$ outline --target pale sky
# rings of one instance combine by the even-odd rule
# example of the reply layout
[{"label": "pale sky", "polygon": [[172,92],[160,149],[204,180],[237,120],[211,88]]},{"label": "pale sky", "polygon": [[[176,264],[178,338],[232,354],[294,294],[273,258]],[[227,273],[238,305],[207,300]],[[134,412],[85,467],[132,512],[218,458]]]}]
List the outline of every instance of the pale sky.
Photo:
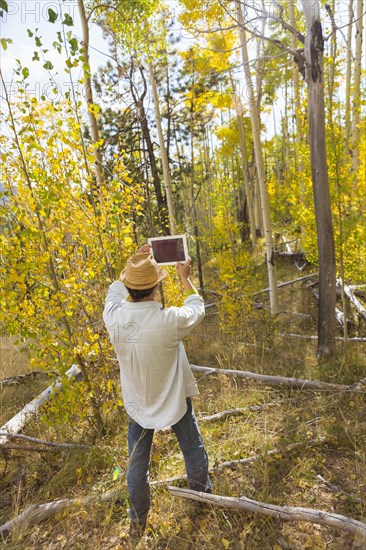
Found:
[{"label": "pale sky", "polygon": [[[29,79],[30,85],[28,91],[29,96],[35,95],[38,99],[42,94],[51,100],[56,98],[51,89],[56,86],[49,84],[50,75],[43,67],[45,61],[50,61],[54,67],[51,73],[62,95],[70,89],[69,76],[64,70],[65,66],[65,53],[59,54],[52,44],[57,38],[57,32],[70,31],[77,39],[81,41],[81,32],[77,4],[76,0],[65,0],[62,4],[63,19],[66,13],[74,20],[74,26],[65,26],[61,25],[60,8],[61,2],[49,0],[18,0],[8,2],[9,11],[0,22],[1,26],[1,38],[9,38],[13,41],[5,52],[1,49],[1,66],[8,89],[8,93],[12,95],[16,90],[14,70],[16,63],[15,59],[20,59],[22,65],[28,67],[30,71]],[[91,22],[90,29],[90,51],[92,71],[95,72],[99,66],[105,64],[106,57],[96,51],[91,48],[96,48],[107,53],[106,43],[102,35],[101,29]],[[35,36],[28,37],[27,29],[31,29],[34,34],[37,27],[37,34],[40,38],[44,47],[49,50],[45,55],[44,61],[32,61],[33,54],[36,50],[41,54],[35,44]],[[48,21],[48,12],[49,8],[59,15],[57,21],[53,24]],[[74,83],[79,76],[79,69],[73,70],[73,77]]]},{"label": "pale sky", "polygon": [[[70,90],[70,76],[64,71],[65,65],[65,54],[60,55],[52,45],[57,38],[57,32],[71,31],[80,43],[81,33],[77,0],[8,0],[8,12],[0,22],[0,38],[11,38],[13,43],[8,45],[7,51],[0,49],[1,65],[9,96],[14,100],[17,93],[16,77],[14,73],[17,57],[21,62],[23,67],[29,67],[29,74],[27,94],[39,98],[43,95],[50,100],[58,99]],[[97,72],[98,67],[104,65],[109,58],[102,53],[108,53],[108,46],[103,37],[101,29],[91,21],[90,26],[90,55],[91,69],[93,74]],[[31,61],[35,50],[39,51],[35,44],[34,37],[28,37],[27,29],[31,29],[34,34],[36,28],[44,47],[49,50],[42,61]],[[339,25],[347,19],[349,0],[337,1],[336,21]],[[273,114],[268,114],[266,122],[266,135],[274,133]],[[74,20],[74,26],[70,27],[60,24],[67,13]],[[60,16],[54,24],[50,23],[48,13],[49,8]],[[186,47],[193,38],[183,31],[182,47]],[[74,84],[81,75],[81,67],[72,70]],[[177,9],[178,0],[165,1],[172,11]],[[45,61],[50,61],[55,68],[50,72],[43,68]],[[276,100],[277,106],[276,111],[283,109],[283,102],[281,96]],[[266,8],[269,12],[273,5],[272,0],[265,0]],[[329,32],[329,21],[324,19],[324,33]],[[174,33],[181,33],[180,25],[176,23]],[[0,106],[4,107],[4,100],[0,96]],[[59,92],[59,97],[52,91],[55,87]],[[3,89],[0,95],[3,96]]]}]

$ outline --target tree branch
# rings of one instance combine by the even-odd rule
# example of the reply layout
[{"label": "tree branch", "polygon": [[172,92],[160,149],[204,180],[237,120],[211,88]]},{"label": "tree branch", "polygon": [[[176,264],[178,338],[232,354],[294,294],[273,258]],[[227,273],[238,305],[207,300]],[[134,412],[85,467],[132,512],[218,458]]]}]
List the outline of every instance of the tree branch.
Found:
[{"label": "tree branch", "polygon": [[319,391],[348,392],[364,392],[366,388],[362,388],[363,381],[350,385],[342,385],[318,381],[284,377],[279,376],[258,374],[246,371],[217,368],[212,368],[194,365],[191,366],[192,371],[199,372],[210,372],[214,374],[223,374],[250,379],[270,385],[287,386],[296,389],[309,389]]},{"label": "tree branch", "polygon": [[168,490],[172,495],[189,499],[225,508],[245,510],[250,513],[266,516],[270,516],[285,521],[304,521],[316,524],[324,525],[351,533],[363,541],[366,541],[366,524],[349,517],[320,510],[285,505],[281,506],[255,501],[244,496],[237,498],[194,491],[189,489],[168,486]]},{"label": "tree branch", "polygon": [[28,436],[21,434],[15,434],[10,432],[4,431],[0,431],[0,437],[4,436],[4,437],[12,439],[21,439],[27,441],[52,447],[61,448],[80,448],[84,449],[92,447],[89,445],[83,444],[63,443],[59,443],[47,441]]}]

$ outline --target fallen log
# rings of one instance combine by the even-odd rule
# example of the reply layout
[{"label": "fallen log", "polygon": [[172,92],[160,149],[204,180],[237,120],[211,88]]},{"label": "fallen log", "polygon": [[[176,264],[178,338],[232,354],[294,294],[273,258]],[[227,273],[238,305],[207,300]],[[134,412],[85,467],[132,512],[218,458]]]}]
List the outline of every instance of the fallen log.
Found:
[{"label": "fallen log", "polygon": [[296,389],[308,389],[320,391],[351,392],[365,391],[365,389],[360,386],[360,382],[350,385],[344,385],[318,381],[284,377],[272,375],[265,375],[239,370],[238,370],[204,367],[203,366],[191,365],[192,372],[210,372],[213,374],[224,374],[254,380],[269,385],[287,386]]},{"label": "fallen log", "polygon": [[[277,333],[278,336],[283,337],[290,337],[304,339],[308,339],[317,340],[319,336],[315,335],[302,335],[291,333]],[[366,338],[361,337],[357,337],[347,338],[345,341],[345,338],[340,336],[334,338],[338,341],[357,342],[366,342]]]},{"label": "fallen log", "polygon": [[292,399],[282,399],[277,401],[273,401],[259,405],[252,405],[241,408],[237,408],[221,411],[217,413],[211,415],[203,416],[199,416],[198,419],[200,422],[205,421],[207,422],[215,420],[219,420],[228,416],[235,416],[244,414],[248,412],[257,412],[261,411],[266,407],[271,407],[278,406],[279,403],[288,402]]},{"label": "fallen log", "polygon": [[[211,474],[226,468],[235,469],[239,465],[251,464],[261,458],[262,459],[272,455],[280,455],[306,445],[311,446],[323,444],[326,440],[323,438],[317,438],[319,439],[310,440],[291,444],[284,448],[276,448],[253,455],[249,457],[224,462],[211,467],[208,470]],[[181,475],[161,480],[150,481],[150,485],[154,486],[163,485],[170,483],[187,479],[186,473]]]},{"label": "fallen log", "polygon": [[[62,387],[62,381],[59,379],[47,388],[37,397],[28,404],[4,425],[0,429],[0,430],[6,432],[17,433],[21,431],[29,418],[36,414],[42,405],[49,401],[51,396],[54,391]],[[82,371],[74,364],[65,374],[68,379],[76,376]],[[8,438],[4,436],[0,436],[0,445],[7,442]]]},{"label": "fallen log", "polygon": [[3,443],[0,448],[1,451],[6,450],[22,451],[29,452],[35,452],[42,453],[53,452],[57,451],[57,449],[52,447],[52,448],[45,447],[47,448],[34,447],[27,445],[14,445],[6,443]]},{"label": "fallen log", "polygon": [[[299,272],[302,272],[304,268],[308,265],[304,252],[298,251],[293,252],[290,246],[288,241],[286,241],[285,237],[282,236],[282,240],[285,246],[286,250],[286,252],[277,252],[277,256],[291,258],[294,262],[294,264],[296,268]],[[299,261],[303,262],[301,266],[299,265]]]},{"label": "fallen log", "polygon": [[250,407],[238,408],[221,411],[217,413],[210,415],[198,417],[199,422],[208,422],[216,420],[219,420],[228,416],[236,416],[244,414],[251,411],[253,412],[258,411],[263,409],[263,406],[254,406]]},{"label": "fallen log", "polygon": [[43,376],[47,376],[50,374],[54,374],[54,373],[47,371],[49,372],[41,371],[32,371],[32,372],[21,375],[14,376],[10,377],[0,380],[0,385],[13,384],[15,384],[21,382],[29,377]]},{"label": "fallen log", "polygon": [[99,502],[106,502],[115,500],[117,496],[116,491],[110,491],[99,496],[93,496],[79,499],[75,498],[71,499],[62,499],[41,504],[34,504],[28,507],[19,515],[0,526],[0,534],[3,538],[8,536],[12,532],[20,527],[23,529],[46,520],[67,509],[72,506],[79,505],[87,506],[94,505]]},{"label": "fallen log", "polygon": [[[301,281],[309,279],[317,275],[316,273],[312,273],[312,274],[307,275],[288,281],[277,284],[277,288],[281,288],[295,283]],[[269,292],[269,287],[268,287],[252,294],[254,296],[265,292]]]},{"label": "fallen log", "polygon": [[33,443],[41,444],[47,446],[59,448],[73,448],[86,449],[92,446],[84,444],[62,443],[52,442],[43,440],[29,436],[21,434],[15,434],[11,432],[0,431],[0,437],[5,436],[6,438],[19,439],[32,442]]},{"label": "fallen log", "polygon": [[294,252],[286,250],[287,251],[277,251],[276,254],[279,257],[293,259],[301,260],[306,261],[305,255],[303,252],[297,251]]},{"label": "fallen log", "polygon": [[[345,284],[343,286],[346,295],[354,306],[358,312],[363,318],[365,321],[366,319],[366,310],[359,300],[356,297],[349,286]],[[337,279],[337,283],[341,288],[342,286],[342,279]]]},{"label": "fallen log", "polygon": [[314,509],[290,506],[286,505],[282,506],[255,501],[243,496],[237,498],[194,491],[189,489],[168,486],[168,490],[172,495],[197,501],[225,508],[245,510],[245,511],[256,515],[270,516],[285,521],[304,521],[316,524],[325,525],[332,528],[337,528],[352,534],[362,541],[366,541],[366,524],[352,518],[330,512]]},{"label": "fallen log", "polygon": [[[63,499],[36,505],[32,505],[27,508],[19,515],[0,526],[0,535],[6,537],[13,531],[19,527],[25,528],[46,520],[64,511],[71,506],[80,505],[86,506],[93,505],[99,502],[107,502],[117,500],[121,491],[117,489],[113,489],[98,496],[93,496],[80,499]],[[319,439],[291,444],[283,450],[275,449],[250,457],[223,463],[208,469],[211,473],[227,467],[234,468],[238,464],[243,464],[253,462],[259,458],[284,452],[304,445],[317,444],[323,443],[324,440]],[[156,486],[186,479],[187,475],[183,475],[172,478],[150,482],[150,485]]]}]

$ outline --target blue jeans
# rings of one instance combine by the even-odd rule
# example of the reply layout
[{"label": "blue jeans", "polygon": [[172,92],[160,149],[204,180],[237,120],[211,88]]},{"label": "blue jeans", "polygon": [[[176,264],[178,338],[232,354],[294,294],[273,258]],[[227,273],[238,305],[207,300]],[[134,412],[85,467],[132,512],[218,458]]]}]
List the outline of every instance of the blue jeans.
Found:
[{"label": "blue jeans", "polygon": [[[150,504],[149,469],[151,444],[153,439],[154,429],[146,429],[142,427],[129,416],[128,432],[128,443],[129,461],[126,474],[129,494],[130,507],[129,512],[132,521],[145,522],[149,511]],[[176,424],[171,427],[177,437],[183,455],[190,489],[207,492],[211,492],[211,483],[208,473],[208,459],[192,406],[191,399],[187,397],[187,412]]]}]

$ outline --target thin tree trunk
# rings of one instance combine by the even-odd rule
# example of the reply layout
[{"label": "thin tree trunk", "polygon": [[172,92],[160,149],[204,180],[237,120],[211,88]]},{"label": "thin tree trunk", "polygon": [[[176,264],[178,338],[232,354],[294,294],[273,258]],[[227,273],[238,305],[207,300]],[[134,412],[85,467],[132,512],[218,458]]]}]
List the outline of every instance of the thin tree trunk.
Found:
[{"label": "thin tree trunk", "polygon": [[[300,81],[298,68],[295,60],[292,61],[292,75],[294,95],[294,110],[296,125],[295,141],[298,145],[304,140],[304,134],[302,126],[301,107],[301,100]],[[288,4],[289,16],[289,22],[292,27],[296,29],[295,4],[294,0],[289,0]],[[303,204],[305,195],[303,177],[300,176],[298,179],[300,204]],[[291,48],[294,52],[297,48],[297,44],[298,40],[295,34],[291,32]],[[300,160],[298,167],[299,173],[303,174],[303,164]],[[301,233],[303,233],[303,227],[301,227]]]},{"label": "thin tree trunk", "polygon": [[255,219],[256,233],[257,237],[263,236],[263,225],[261,211],[260,196],[258,180],[256,173],[255,163],[254,158],[254,151],[253,153],[253,163],[251,167],[252,181],[252,186],[254,193],[254,211]]},{"label": "thin tree trunk", "polygon": [[237,95],[234,81],[230,71],[230,76],[233,90],[236,115],[239,133],[239,141],[242,164],[242,168],[244,185],[247,202],[251,239],[253,247],[256,245],[257,237],[256,232],[255,221],[252,192],[249,186],[248,173],[248,167],[246,145],[246,140],[244,123],[243,118],[243,107],[239,97]]},{"label": "thin tree trunk", "polygon": [[334,236],[330,202],[325,133],[324,80],[324,43],[320,15],[319,0],[302,0],[303,9],[306,19],[307,33],[305,41],[305,76],[308,88],[309,134],[312,175],[318,242],[319,270],[319,292],[318,343],[318,356],[333,356],[335,349],[335,315],[336,289],[336,270]]},{"label": "thin tree trunk", "polygon": [[246,36],[246,32],[243,26],[243,20],[240,0],[237,0],[237,6],[241,49],[243,65],[248,93],[249,105],[251,117],[252,130],[258,181],[259,185],[265,237],[267,267],[268,271],[268,278],[270,290],[270,301],[272,314],[277,313],[278,309],[275,256],[275,250],[272,235],[269,200],[267,187],[265,179],[265,174],[263,154],[260,136],[260,123],[259,114],[254,94],[252,79],[250,72],[249,58],[248,53]]},{"label": "thin tree trunk", "polygon": [[[326,9],[331,20],[332,31],[330,57],[333,61],[329,69],[328,80],[328,103],[329,113],[328,115],[332,138],[332,145],[334,156],[334,167],[336,179],[337,191],[337,203],[339,230],[339,267],[341,279],[344,282],[344,235],[342,209],[342,196],[339,172],[340,155],[334,128],[333,105],[335,71],[337,52],[337,28],[334,16],[335,10],[335,0],[332,0],[332,5],[326,4]],[[341,288],[342,306],[343,312],[339,312],[336,307],[336,315],[338,322],[340,322],[343,329],[343,336],[346,341],[348,337],[347,308],[343,282]]]},{"label": "thin tree trunk", "polygon": [[147,85],[144,71],[142,66],[139,67],[140,74],[143,82],[144,88],[140,96],[138,93],[133,82],[133,64],[131,64],[130,76],[129,80],[131,93],[138,113],[138,118],[140,123],[143,141],[145,143],[148,156],[150,169],[158,207],[159,226],[165,235],[168,231],[168,218],[166,214],[166,200],[162,193],[161,185],[161,181],[158,170],[152,141],[146,113],[144,105],[144,101],[147,91]]},{"label": "thin tree trunk", "polygon": [[[301,120],[301,103],[300,84],[299,73],[297,65],[295,61],[293,61],[292,66],[292,76],[294,88],[294,110],[296,125],[296,142],[301,142],[304,137]],[[296,28],[295,8],[294,4],[294,0],[289,0],[288,4],[289,14],[289,22],[292,27]],[[297,47],[297,39],[294,33],[291,33],[291,48],[294,52]],[[300,182],[302,181],[300,177]]]},{"label": "thin tree trunk", "polygon": [[149,69],[150,81],[153,95],[155,110],[155,115],[159,140],[163,171],[169,219],[170,231],[173,236],[176,232],[175,216],[169,168],[169,164],[164,139],[162,128],[159,101],[156,84],[153,67],[151,63],[149,63]]},{"label": "thin tree trunk", "polygon": [[82,30],[83,62],[83,70],[84,86],[87,104],[88,117],[92,143],[95,160],[95,173],[98,191],[99,191],[99,199],[101,202],[100,191],[104,184],[104,179],[102,157],[99,143],[100,139],[94,104],[89,55],[89,22],[86,14],[83,0],[78,0],[78,6]]},{"label": "thin tree trunk", "polygon": [[353,21],[354,17],[353,12],[353,0],[349,0],[349,18],[348,22],[347,43],[346,71],[346,79],[345,102],[345,152],[348,153],[349,142],[351,131],[351,92],[352,70],[352,37]]},{"label": "thin tree trunk", "polygon": [[351,142],[352,166],[354,171],[358,170],[360,164],[359,153],[360,131],[361,94],[360,86],[361,78],[362,43],[364,8],[364,4],[363,0],[357,0],[356,25],[355,50],[354,76],[353,83],[352,113]]},{"label": "thin tree trunk", "polygon": [[193,132],[191,135],[191,177],[190,186],[191,212],[193,229],[195,240],[197,263],[198,274],[199,280],[200,290],[204,295],[204,283],[203,276],[201,255],[198,224],[196,205],[195,203],[194,182],[195,177],[194,164],[193,135]]}]

